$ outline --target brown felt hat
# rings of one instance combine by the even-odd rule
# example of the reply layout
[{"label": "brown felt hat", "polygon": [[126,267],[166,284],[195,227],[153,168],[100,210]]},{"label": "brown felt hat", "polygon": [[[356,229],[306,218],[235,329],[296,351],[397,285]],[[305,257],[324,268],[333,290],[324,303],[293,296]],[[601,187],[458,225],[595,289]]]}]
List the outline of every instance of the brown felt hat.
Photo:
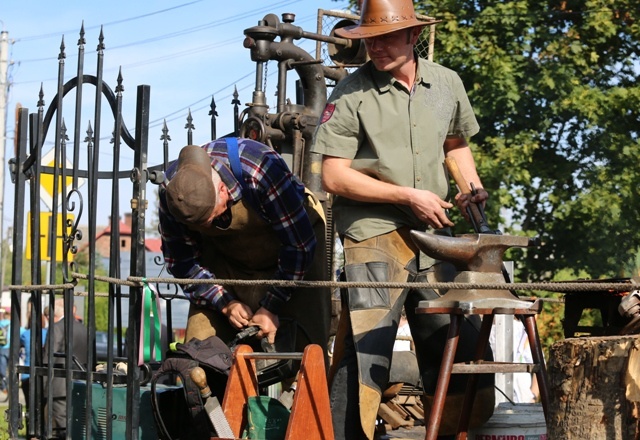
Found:
[{"label": "brown felt hat", "polygon": [[212,180],[212,174],[211,159],[207,152],[199,146],[191,145],[183,147],[179,155],[177,171],[166,187],[166,196],[168,208],[172,215],[179,221],[183,223],[201,226],[206,224],[216,203],[217,191]]},{"label": "brown felt hat", "polygon": [[412,0],[364,0],[360,20],[357,24],[335,29],[335,34],[340,37],[350,39],[360,39],[378,36],[390,33],[399,30],[419,26],[424,26],[439,22],[435,20],[431,21],[421,21],[417,19]]}]

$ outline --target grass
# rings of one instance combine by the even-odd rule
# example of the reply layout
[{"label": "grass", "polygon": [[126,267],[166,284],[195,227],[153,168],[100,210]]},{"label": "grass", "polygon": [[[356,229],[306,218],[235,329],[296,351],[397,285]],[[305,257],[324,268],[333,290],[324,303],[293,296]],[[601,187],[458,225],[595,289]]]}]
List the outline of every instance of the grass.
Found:
[{"label": "grass", "polygon": [[[8,415],[6,412],[8,409],[8,403],[0,403],[0,440],[10,440],[9,431],[9,427],[7,419]],[[18,433],[18,438],[22,439],[26,438],[26,427],[21,428]]]},{"label": "grass", "polygon": [[0,440],[7,440],[10,438],[9,435],[9,431],[8,422],[6,421],[5,412],[8,408],[8,405],[5,403],[1,404],[0,405]]}]

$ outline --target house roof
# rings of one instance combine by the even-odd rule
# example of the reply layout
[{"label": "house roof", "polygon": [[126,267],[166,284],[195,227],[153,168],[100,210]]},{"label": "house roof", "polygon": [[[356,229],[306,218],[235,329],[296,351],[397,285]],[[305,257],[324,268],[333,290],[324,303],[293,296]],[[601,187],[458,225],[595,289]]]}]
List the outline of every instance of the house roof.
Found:
[{"label": "house roof", "polygon": [[145,238],[145,247],[147,251],[152,252],[156,252],[161,253],[162,251],[161,246],[162,242],[160,238]]},{"label": "house roof", "polygon": [[[145,240],[145,250],[151,252],[158,253],[162,253],[161,246],[161,239],[154,237],[146,237]],[[132,236],[132,230],[130,220],[128,222],[122,221],[118,221],[119,235],[122,236]],[[99,241],[102,237],[106,237],[108,239],[111,235],[111,224],[109,223],[106,227],[96,234],[95,241]],[[89,244],[87,243],[80,247],[81,251],[87,248]]]}]

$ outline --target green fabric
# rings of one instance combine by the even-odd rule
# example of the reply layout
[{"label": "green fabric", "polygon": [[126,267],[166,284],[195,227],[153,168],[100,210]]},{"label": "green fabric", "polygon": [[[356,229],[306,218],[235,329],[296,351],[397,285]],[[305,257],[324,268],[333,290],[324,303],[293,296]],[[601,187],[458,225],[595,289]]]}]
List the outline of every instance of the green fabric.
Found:
[{"label": "green fabric", "polygon": [[[446,200],[450,184],[445,173],[443,144],[447,136],[471,137],[478,132],[479,128],[462,82],[454,71],[420,58],[416,82],[411,93],[388,73],[378,71],[369,63],[339,82],[329,99],[322,120],[315,134],[312,151],[324,155],[352,159],[351,167],[375,178],[401,186],[429,190]],[[408,206],[365,203],[337,197],[332,206],[337,231],[359,241],[390,232],[402,226],[425,230],[426,226],[419,222]]]},{"label": "green fabric", "polygon": [[247,403],[248,419],[243,438],[251,439],[270,440],[284,440],[290,416],[290,410],[285,407],[281,402],[268,396],[250,396]]},{"label": "green fabric", "polygon": [[[143,279],[143,296],[144,300],[143,319],[148,319],[147,325],[143,325],[144,332],[143,355],[144,362],[153,361],[161,361],[161,323],[155,294],[148,284],[145,277]],[[154,331],[154,337],[153,348],[151,341],[151,332]]]}]

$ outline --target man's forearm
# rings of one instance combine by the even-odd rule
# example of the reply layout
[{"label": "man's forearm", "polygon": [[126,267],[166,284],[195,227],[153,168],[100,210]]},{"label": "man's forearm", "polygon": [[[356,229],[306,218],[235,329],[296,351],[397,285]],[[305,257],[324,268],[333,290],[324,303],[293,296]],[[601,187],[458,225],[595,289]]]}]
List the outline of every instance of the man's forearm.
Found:
[{"label": "man's forearm", "polygon": [[322,182],[325,190],[333,194],[362,202],[375,203],[408,204],[410,199],[408,188],[403,187],[376,179],[350,167],[350,161],[341,158],[325,157],[323,161],[323,171]]},{"label": "man's forearm", "polygon": [[462,176],[470,187],[472,183],[477,188],[483,188],[482,183],[477,171],[472,153],[465,141],[464,145],[451,148],[445,148],[445,153],[446,157],[451,157],[455,160]]}]

